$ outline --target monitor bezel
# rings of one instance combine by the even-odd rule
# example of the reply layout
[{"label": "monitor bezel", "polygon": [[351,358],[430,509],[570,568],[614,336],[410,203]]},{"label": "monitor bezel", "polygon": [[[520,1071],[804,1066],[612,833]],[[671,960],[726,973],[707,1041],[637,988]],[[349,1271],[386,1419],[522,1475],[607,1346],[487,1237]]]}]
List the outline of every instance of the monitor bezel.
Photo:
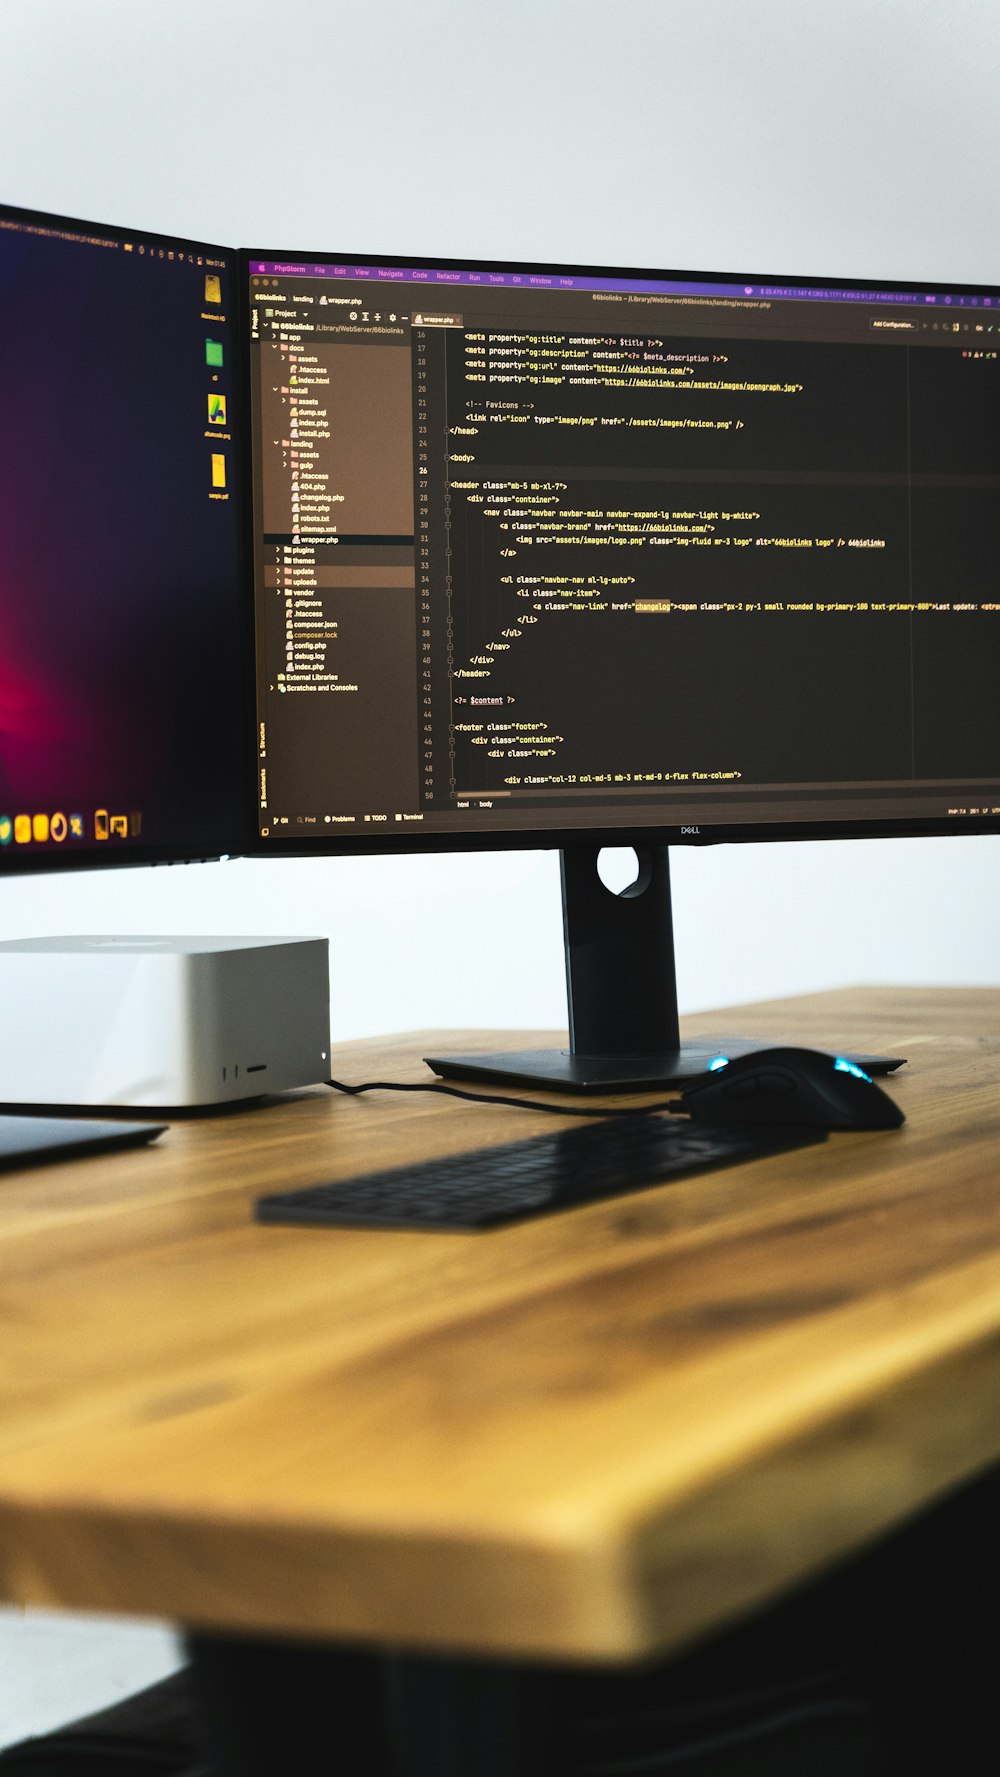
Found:
[{"label": "monitor bezel", "polygon": [[[0,855],[0,878],[158,865],[206,863],[243,854],[257,823],[248,825],[243,783],[254,776],[254,755],[246,713],[254,701],[250,670],[253,608],[252,587],[245,554],[247,537],[245,483],[240,450],[241,472],[237,489],[237,574],[240,591],[239,606],[240,693],[243,705],[241,781],[217,849],[200,846],[132,844],[102,851],[95,842],[77,851],[5,847]],[[234,296],[232,307],[235,368],[233,387],[237,394],[235,431],[241,446],[247,429],[242,420],[244,409],[242,283],[239,250],[226,244],[195,240],[185,237],[0,203],[0,217],[31,227],[92,233],[164,248],[223,257]]]},{"label": "monitor bezel", "polygon": [[[256,858],[413,855],[448,852],[562,850],[585,846],[609,847],[767,843],[825,840],[969,836],[1000,833],[1000,816],[859,819],[773,823],[623,824],[610,827],[535,827],[517,830],[480,830],[457,833],[432,832],[376,833],[369,838],[322,833],[307,839],[260,835],[255,767],[251,774],[248,855]],[[623,279],[710,282],[731,285],[783,285],[835,290],[846,288],[933,295],[988,296],[1000,306],[1000,286],[956,281],[839,277],[479,259],[459,254],[448,257],[258,248],[239,251],[239,295],[246,324],[249,313],[251,266],[255,260],[415,269],[533,274]],[[242,446],[245,465],[244,536],[250,600],[253,716],[251,743],[256,756],[256,663],[253,618],[254,519],[252,470],[251,347],[248,324],[242,325],[241,412],[246,416]]]}]

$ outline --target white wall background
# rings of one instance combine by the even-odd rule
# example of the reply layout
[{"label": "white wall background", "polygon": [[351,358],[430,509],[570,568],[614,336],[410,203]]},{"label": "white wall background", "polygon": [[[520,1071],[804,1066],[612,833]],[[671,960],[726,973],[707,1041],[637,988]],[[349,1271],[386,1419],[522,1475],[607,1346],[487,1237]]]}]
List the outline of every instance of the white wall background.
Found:
[{"label": "white wall background", "polygon": [[[0,198],[24,206],[247,246],[718,268],[859,279],[865,276],[1000,282],[996,148],[1000,11],[993,0],[841,0],[827,7],[789,0],[327,0],[0,0]],[[334,1031],[341,1036],[422,1025],[562,1023],[564,1010],[556,856],[521,854],[378,861],[272,861],[4,883],[0,905],[0,936],[72,931],[320,932],[333,939]],[[995,890],[1000,838],[733,847],[676,852],[675,895],[683,1010],[858,980],[1000,982],[1000,927]]]}]

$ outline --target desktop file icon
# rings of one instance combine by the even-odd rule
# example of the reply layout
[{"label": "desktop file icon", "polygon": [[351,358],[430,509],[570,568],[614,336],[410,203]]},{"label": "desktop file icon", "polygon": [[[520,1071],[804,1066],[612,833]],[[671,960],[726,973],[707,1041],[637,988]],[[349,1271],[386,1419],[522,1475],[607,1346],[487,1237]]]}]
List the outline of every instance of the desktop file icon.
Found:
[{"label": "desktop file icon", "polygon": [[210,393],[207,398],[208,402],[208,419],[210,424],[225,425],[227,408],[226,397],[219,394]]},{"label": "desktop file icon", "polygon": [[216,274],[207,274],[205,278],[205,301],[212,303],[221,303],[221,277]]},{"label": "desktop file icon", "polygon": [[208,367],[219,368],[223,367],[223,343],[206,337],[205,344],[205,360]]}]

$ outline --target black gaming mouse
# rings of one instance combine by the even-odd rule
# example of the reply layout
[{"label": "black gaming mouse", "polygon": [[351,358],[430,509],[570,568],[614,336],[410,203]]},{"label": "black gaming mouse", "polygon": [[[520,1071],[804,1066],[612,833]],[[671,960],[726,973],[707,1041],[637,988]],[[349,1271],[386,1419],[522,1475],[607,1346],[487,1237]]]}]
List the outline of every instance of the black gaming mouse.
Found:
[{"label": "black gaming mouse", "polygon": [[730,1060],[721,1054],[712,1064],[709,1073],[684,1089],[676,1107],[705,1124],[794,1125],[818,1128],[864,1130],[894,1128],[904,1123],[904,1114],[893,1101],[856,1063],[829,1054],[805,1048],[784,1047],[759,1050]]}]

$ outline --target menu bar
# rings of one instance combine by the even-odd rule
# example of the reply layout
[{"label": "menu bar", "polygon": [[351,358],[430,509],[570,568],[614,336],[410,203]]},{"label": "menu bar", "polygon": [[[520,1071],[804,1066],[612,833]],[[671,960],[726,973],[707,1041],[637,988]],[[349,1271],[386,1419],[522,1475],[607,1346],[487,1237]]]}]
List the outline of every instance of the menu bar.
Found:
[{"label": "menu bar", "polygon": [[741,306],[780,300],[1000,308],[1000,293],[975,294],[951,292],[767,283],[703,282],[692,279],[646,279],[522,271],[471,270],[303,261],[250,259],[250,271],[253,276],[294,276],[378,282],[586,292],[628,295],[724,299]]}]

